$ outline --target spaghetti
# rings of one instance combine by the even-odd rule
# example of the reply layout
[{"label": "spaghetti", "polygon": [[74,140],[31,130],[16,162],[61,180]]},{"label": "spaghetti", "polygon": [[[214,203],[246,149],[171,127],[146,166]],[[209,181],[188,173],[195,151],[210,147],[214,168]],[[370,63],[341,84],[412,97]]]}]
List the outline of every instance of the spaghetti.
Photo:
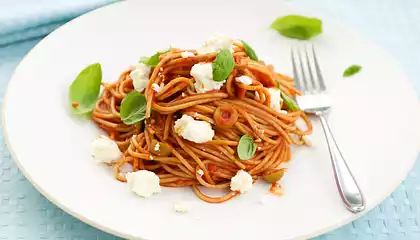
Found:
[{"label": "spaghetti", "polygon": [[[312,127],[308,118],[301,110],[295,111],[288,110],[283,102],[282,113],[270,108],[271,98],[268,88],[279,88],[281,92],[290,97],[301,93],[293,85],[293,79],[273,71],[273,67],[261,61],[253,61],[247,55],[243,45],[235,42],[233,49],[234,67],[221,89],[198,94],[194,86],[195,79],[189,74],[192,66],[199,63],[213,63],[218,53],[198,55],[196,51],[188,50],[196,55],[183,59],[181,49],[173,49],[161,55],[157,66],[153,68],[147,86],[143,92],[147,101],[145,121],[141,124],[126,125],[121,120],[119,111],[123,97],[134,90],[133,82],[130,76],[131,70],[123,71],[117,82],[110,84],[103,83],[104,91],[97,103],[91,118],[117,143],[124,156],[120,161],[113,163],[115,177],[122,182],[126,181],[125,175],[120,174],[119,167],[126,163],[133,165],[133,171],[144,170],[154,171],[160,179],[160,185],[168,187],[182,187],[191,186],[195,194],[202,200],[212,203],[222,203],[240,194],[229,190],[230,179],[240,170],[248,172],[255,181],[281,169],[281,165],[291,159],[290,145],[304,145],[303,136],[311,133]],[[184,114],[196,119],[210,123],[215,133],[212,141],[197,143],[183,139],[174,129],[174,122]],[[237,148],[241,136],[245,134],[253,138],[257,146],[255,154],[248,160],[238,159]],[[221,197],[206,196],[199,188],[225,189],[229,192]],[[247,85],[234,79],[244,75],[252,79],[252,84]],[[306,122],[307,129],[303,130],[297,127],[296,122],[300,117]],[[157,93],[152,86],[155,84],[162,87]],[[159,152],[153,151],[157,143],[160,148]]]}]

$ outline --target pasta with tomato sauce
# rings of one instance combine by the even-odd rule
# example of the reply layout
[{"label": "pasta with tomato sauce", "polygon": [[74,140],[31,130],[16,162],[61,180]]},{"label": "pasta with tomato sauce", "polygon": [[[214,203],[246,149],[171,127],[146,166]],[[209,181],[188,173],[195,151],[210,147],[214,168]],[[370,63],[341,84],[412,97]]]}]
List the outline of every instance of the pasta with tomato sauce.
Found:
[{"label": "pasta with tomato sauce", "polygon": [[[231,45],[217,49],[209,43],[200,49],[194,50],[170,49],[143,60],[136,66],[123,72],[115,83],[102,83],[104,90],[92,113],[92,120],[108,134],[109,138],[116,142],[123,155],[120,160],[110,163],[118,180],[124,182],[128,180],[119,167],[130,164],[133,172],[145,170],[155,173],[159,178],[159,185],[167,187],[191,187],[198,198],[211,203],[220,203],[240,195],[244,190],[234,186],[234,178],[240,174],[247,176],[254,182],[259,179],[264,179],[270,183],[274,192],[285,170],[283,164],[291,160],[290,145],[305,145],[304,137],[312,132],[311,122],[292,100],[294,96],[302,94],[294,86],[292,78],[274,71],[273,66],[260,61],[251,47],[243,41],[231,41]],[[204,194],[201,188],[221,189],[225,191],[224,196],[216,197]],[[297,123],[299,119],[306,123],[306,130],[299,127]],[[127,104],[138,101],[143,104],[133,104],[131,112],[124,112],[130,108]]]}]

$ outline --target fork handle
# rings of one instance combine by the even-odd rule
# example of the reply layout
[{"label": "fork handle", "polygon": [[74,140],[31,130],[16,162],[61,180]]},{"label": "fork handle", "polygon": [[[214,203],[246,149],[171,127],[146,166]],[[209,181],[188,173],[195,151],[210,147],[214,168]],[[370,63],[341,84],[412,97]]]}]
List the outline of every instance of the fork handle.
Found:
[{"label": "fork handle", "polygon": [[328,145],[331,161],[334,173],[334,176],[336,183],[340,196],[348,210],[354,213],[362,212],[365,208],[365,205],[363,195],[346,162],[339,149],[328,124],[325,118],[322,113],[317,114],[320,119]]}]

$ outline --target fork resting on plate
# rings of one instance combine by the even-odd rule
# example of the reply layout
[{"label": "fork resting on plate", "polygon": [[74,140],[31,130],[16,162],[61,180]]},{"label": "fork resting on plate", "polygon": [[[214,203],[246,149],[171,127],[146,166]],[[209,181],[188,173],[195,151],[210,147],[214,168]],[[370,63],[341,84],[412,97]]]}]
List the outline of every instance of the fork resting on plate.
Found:
[{"label": "fork resting on plate", "polygon": [[348,210],[354,213],[362,212],[365,208],[365,204],[363,195],[355,179],[339,149],[324,115],[331,105],[330,99],[326,93],[326,88],[317,59],[314,47],[312,45],[312,54],[308,54],[307,48],[303,51],[296,50],[292,48],[291,53],[291,57],[293,68],[293,73],[295,81],[295,87],[304,94],[295,98],[297,103],[302,110],[307,113],[316,115],[320,119],[328,145],[335,180],[340,196]]}]

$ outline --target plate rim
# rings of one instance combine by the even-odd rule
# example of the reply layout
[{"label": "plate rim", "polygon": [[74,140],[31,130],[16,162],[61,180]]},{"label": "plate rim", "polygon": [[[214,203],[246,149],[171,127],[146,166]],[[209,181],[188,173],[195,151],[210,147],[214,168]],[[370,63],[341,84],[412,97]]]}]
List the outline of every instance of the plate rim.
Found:
[{"label": "plate rim", "polygon": [[[141,236],[128,235],[122,232],[98,223],[86,217],[82,214],[75,212],[68,206],[59,202],[39,185],[36,182],[26,170],[16,156],[15,151],[9,140],[9,134],[7,129],[6,112],[10,85],[23,61],[27,59],[37,47],[57,31],[88,15],[106,8],[121,4],[125,4],[132,1],[116,1],[92,10],[85,13],[72,19],[54,30],[41,39],[36,45],[31,48],[19,62],[10,77],[4,94],[2,107],[1,111],[2,115],[2,128],[6,145],[14,162],[17,166],[19,170],[31,184],[39,192],[47,199],[56,206],[80,221],[104,232],[122,238],[131,239],[148,240]],[[362,217],[379,205],[391,195],[402,183],[414,166],[420,154],[417,152],[417,156],[406,169],[405,173],[402,178],[395,182],[383,196],[379,197],[377,201],[367,206],[363,212],[350,215],[351,216],[340,221],[332,223],[324,228],[305,234],[294,237],[292,239],[307,239],[316,237],[344,226]],[[294,9],[298,9],[305,12],[314,12],[319,17],[329,22],[333,21],[335,25],[346,28],[352,34],[363,39],[372,44],[381,51],[382,54],[386,54],[389,59],[396,63],[396,67],[404,74],[404,78],[408,80],[409,88],[415,92],[411,79],[407,74],[405,70],[402,66],[389,52],[376,42],[369,38],[363,37],[361,33],[357,31],[352,27],[335,18],[326,16],[322,13],[315,11],[310,8],[289,2],[282,1],[282,4]]]}]

